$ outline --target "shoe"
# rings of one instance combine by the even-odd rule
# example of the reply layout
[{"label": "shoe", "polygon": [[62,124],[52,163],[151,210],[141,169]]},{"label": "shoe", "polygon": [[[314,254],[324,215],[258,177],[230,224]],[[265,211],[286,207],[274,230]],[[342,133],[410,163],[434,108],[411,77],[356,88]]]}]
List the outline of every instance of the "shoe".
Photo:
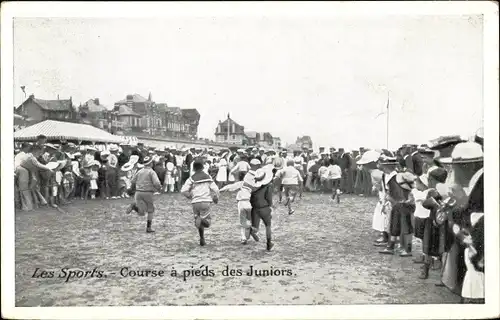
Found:
[{"label": "shoe", "polygon": [[200,246],[205,246],[206,244],[205,239],[204,238],[200,238]]},{"label": "shoe", "polygon": [[402,250],[399,255],[401,257],[411,257],[412,255],[412,253],[410,252],[405,251],[407,250]]},{"label": "shoe", "polygon": [[378,252],[381,254],[395,255],[394,254],[394,249],[386,248],[383,250]]},{"label": "shoe", "polygon": [[247,240],[245,239],[246,240],[241,240],[241,244],[244,245],[248,244],[247,243]]},{"label": "shoe", "polygon": [[272,247],[273,249],[274,244],[271,242],[267,242],[266,249],[267,251],[271,251]]},{"label": "shoe", "polygon": [[444,283],[440,282],[438,283],[436,283],[435,286],[440,287],[444,287],[445,286]]},{"label": "shoe", "polygon": [[295,211],[296,210],[291,210],[287,213],[290,215],[292,215]]},{"label": "shoe", "polygon": [[284,206],[288,206],[289,202],[290,202],[290,198],[287,198],[287,199],[284,204]]},{"label": "shoe", "polygon": [[375,241],[374,246],[379,247],[386,247],[388,243],[389,242],[376,242]]},{"label": "shoe", "polygon": [[147,228],[146,232],[149,233],[154,233],[155,232],[152,228],[151,230],[151,226],[150,228]]},{"label": "shoe", "polygon": [[387,241],[383,238],[385,237],[381,237],[377,239],[373,242],[376,243],[383,243],[383,242],[387,243]]}]

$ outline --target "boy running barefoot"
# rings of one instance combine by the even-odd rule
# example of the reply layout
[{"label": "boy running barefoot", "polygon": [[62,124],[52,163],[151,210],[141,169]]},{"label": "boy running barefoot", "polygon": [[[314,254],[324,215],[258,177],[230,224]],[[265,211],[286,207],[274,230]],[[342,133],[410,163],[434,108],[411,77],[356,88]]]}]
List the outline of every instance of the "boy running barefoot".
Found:
[{"label": "boy running barefoot", "polygon": [[211,214],[210,209],[212,201],[216,204],[218,203],[219,193],[219,189],[212,179],[204,170],[204,162],[200,158],[194,161],[193,166],[194,174],[189,178],[185,182],[181,189],[181,193],[187,198],[191,200],[195,221],[195,225],[198,230],[200,239],[200,246],[204,246],[206,244],[204,234],[204,229],[210,227],[211,221]]}]

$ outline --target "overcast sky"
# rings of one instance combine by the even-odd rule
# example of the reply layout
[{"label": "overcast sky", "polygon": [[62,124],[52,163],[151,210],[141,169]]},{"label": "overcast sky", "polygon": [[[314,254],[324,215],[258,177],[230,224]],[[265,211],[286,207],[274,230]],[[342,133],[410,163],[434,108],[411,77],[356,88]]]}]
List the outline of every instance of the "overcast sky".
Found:
[{"label": "overcast sky", "polygon": [[471,134],[482,125],[483,103],[482,90],[482,20],[476,16],[394,16],[376,18],[253,18],[100,19],[15,19],[14,26],[14,99],[17,106],[25,98],[19,86],[25,85],[28,96],[31,92],[41,99],[72,98],[75,105],[92,98],[99,98],[102,104],[110,106],[128,94],[137,93],[145,97],[151,92],[154,101],[184,108],[197,108],[201,115],[199,135],[213,139],[216,124],[230,113],[233,119],[250,131],[268,131],[292,144],[298,135],[310,135],[316,148],[320,146],[346,147],[352,149],[360,147],[386,147],[386,116],[375,117],[385,109],[390,90],[390,147],[395,148],[404,143],[423,143],[442,134]]}]

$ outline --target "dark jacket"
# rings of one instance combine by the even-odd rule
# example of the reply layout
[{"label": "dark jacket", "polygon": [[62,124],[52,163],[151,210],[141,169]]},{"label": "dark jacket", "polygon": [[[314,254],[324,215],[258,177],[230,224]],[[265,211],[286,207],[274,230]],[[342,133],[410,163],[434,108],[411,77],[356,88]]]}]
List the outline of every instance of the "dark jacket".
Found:
[{"label": "dark jacket", "polygon": [[270,207],[273,205],[272,199],[273,193],[273,186],[271,183],[261,187],[252,193],[250,201],[252,208],[259,209]]},{"label": "dark jacket", "polygon": [[125,153],[121,153],[118,157],[118,167],[122,167],[123,165],[129,161],[129,155],[128,157]]}]

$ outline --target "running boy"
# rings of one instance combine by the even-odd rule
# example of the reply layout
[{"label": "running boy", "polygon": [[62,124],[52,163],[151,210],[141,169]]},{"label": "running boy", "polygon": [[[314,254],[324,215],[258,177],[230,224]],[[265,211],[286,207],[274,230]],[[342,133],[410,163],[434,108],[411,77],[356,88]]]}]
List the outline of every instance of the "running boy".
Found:
[{"label": "running boy", "polygon": [[195,225],[198,230],[200,239],[200,246],[204,246],[206,244],[204,236],[204,229],[210,227],[211,221],[211,215],[210,208],[213,201],[216,205],[218,202],[219,194],[219,190],[216,184],[208,174],[204,172],[204,163],[202,159],[198,159],[194,161],[193,166],[194,174],[189,178],[185,182],[181,189],[181,193],[187,198],[191,200],[195,221]]}]

